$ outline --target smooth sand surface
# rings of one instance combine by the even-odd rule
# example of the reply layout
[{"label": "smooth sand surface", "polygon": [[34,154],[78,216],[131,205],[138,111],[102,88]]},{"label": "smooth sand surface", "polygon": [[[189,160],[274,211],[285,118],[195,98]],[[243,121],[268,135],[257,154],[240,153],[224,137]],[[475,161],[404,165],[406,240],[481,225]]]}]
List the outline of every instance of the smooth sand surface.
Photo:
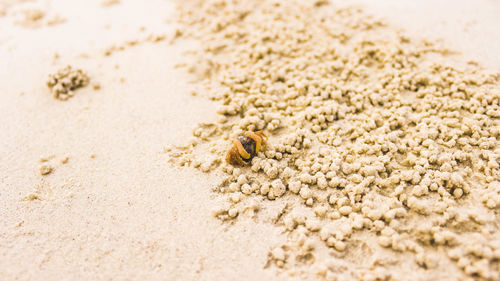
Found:
[{"label": "smooth sand surface", "polygon": [[[53,1],[3,1],[5,15],[0,17],[0,218],[0,280],[7,280],[265,280],[278,280],[291,278],[277,273],[275,268],[265,268],[268,250],[280,237],[280,229],[261,221],[244,220],[231,224],[223,224],[211,216],[210,210],[219,203],[211,189],[218,179],[217,174],[204,174],[190,168],[177,168],[170,165],[162,149],[168,144],[184,144],[198,122],[216,119],[213,104],[205,99],[191,96],[189,76],[174,66],[182,62],[184,47],[177,45],[168,45],[167,41],[126,44],[132,40],[142,40],[150,35],[171,35],[175,29],[167,22],[175,6],[171,2],[159,0],[143,1],[125,1],[104,8],[99,1]],[[500,70],[500,41],[497,28],[500,24],[500,3],[495,1],[429,1],[346,1],[365,7],[368,12],[385,17],[393,24],[418,35],[441,38],[453,48],[495,70]],[[53,98],[45,84],[47,75],[68,64],[85,70],[91,78],[91,84],[100,83],[100,89],[94,90],[91,85],[77,91],[75,97],[63,102]],[[30,28],[16,23],[16,13],[26,7],[36,7],[50,16],[59,15],[67,20],[63,23]],[[54,170],[47,176],[40,175],[40,157],[47,157]],[[126,46],[106,57],[105,52],[110,46]],[[68,163],[60,163],[67,156]]]}]

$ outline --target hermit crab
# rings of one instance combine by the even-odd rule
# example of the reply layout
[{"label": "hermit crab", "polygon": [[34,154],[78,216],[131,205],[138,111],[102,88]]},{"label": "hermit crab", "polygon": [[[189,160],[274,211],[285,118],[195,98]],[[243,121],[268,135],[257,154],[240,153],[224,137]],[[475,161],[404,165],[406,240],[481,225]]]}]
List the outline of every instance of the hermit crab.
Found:
[{"label": "hermit crab", "polygon": [[241,165],[241,166],[249,164],[251,160],[263,147],[268,139],[266,135],[261,131],[252,132],[250,131],[246,131],[243,136],[237,137],[233,142],[233,146],[228,152],[226,156],[226,162],[232,165]]}]

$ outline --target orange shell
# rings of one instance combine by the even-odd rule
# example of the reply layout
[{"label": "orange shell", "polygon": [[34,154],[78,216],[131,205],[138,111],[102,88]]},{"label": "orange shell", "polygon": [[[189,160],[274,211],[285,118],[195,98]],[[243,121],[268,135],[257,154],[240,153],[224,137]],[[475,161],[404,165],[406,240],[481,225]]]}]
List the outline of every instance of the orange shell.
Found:
[{"label": "orange shell", "polygon": [[[251,162],[246,162],[242,159],[242,155],[239,153],[238,148],[236,143],[233,143],[233,145],[226,155],[226,162],[232,165],[239,166],[244,166],[249,164]],[[258,146],[262,145],[263,149],[268,138],[267,137],[263,132],[264,131],[257,131],[252,133],[257,136],[251,138],[258,143]],[[249,131],[244,134],[248,136]],[[235,141],[239,141],[237,138]],[[240,149],[244,149],[241,146]],[[251,155],[251,157],[252,157],[256,155]]]},{"label": "orange shell", "polygon": [[232,165],[238,165],[243,166],[249,164],[242,160],[237,148],[235,147],[237,146],[233,146],[228,152],[226,155],[226,162]]}]

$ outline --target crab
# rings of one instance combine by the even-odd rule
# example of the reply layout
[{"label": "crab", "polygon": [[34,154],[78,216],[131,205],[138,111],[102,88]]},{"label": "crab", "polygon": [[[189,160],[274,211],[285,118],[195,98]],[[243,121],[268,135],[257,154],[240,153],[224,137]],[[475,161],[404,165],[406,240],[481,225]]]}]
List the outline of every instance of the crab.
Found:
[{"label": "crab", "polygon": [[244,166],[249,164],[254,156],[261,150],[263,149],[268,138],[262,131],[250,132],[252,131],[246,131],[243,136],[237,137],[233,142],[233,146],[228,152],[226,156],[226,162],[232,165],[239,166]]}]

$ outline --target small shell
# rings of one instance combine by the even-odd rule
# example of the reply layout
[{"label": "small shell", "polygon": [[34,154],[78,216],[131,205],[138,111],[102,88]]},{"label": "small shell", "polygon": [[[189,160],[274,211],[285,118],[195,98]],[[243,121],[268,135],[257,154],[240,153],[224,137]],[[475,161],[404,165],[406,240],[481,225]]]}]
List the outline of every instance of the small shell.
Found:
[{"label": "small shell", "polygon": [[239,165],[241,166],[248,165],[253,157],[257,154],[264,145],[268,137],[261,131],[255,132],[245,132],[245,136],[240,136],[233,141],[233,145],[226,155],[226,162],[232,165]]}]

